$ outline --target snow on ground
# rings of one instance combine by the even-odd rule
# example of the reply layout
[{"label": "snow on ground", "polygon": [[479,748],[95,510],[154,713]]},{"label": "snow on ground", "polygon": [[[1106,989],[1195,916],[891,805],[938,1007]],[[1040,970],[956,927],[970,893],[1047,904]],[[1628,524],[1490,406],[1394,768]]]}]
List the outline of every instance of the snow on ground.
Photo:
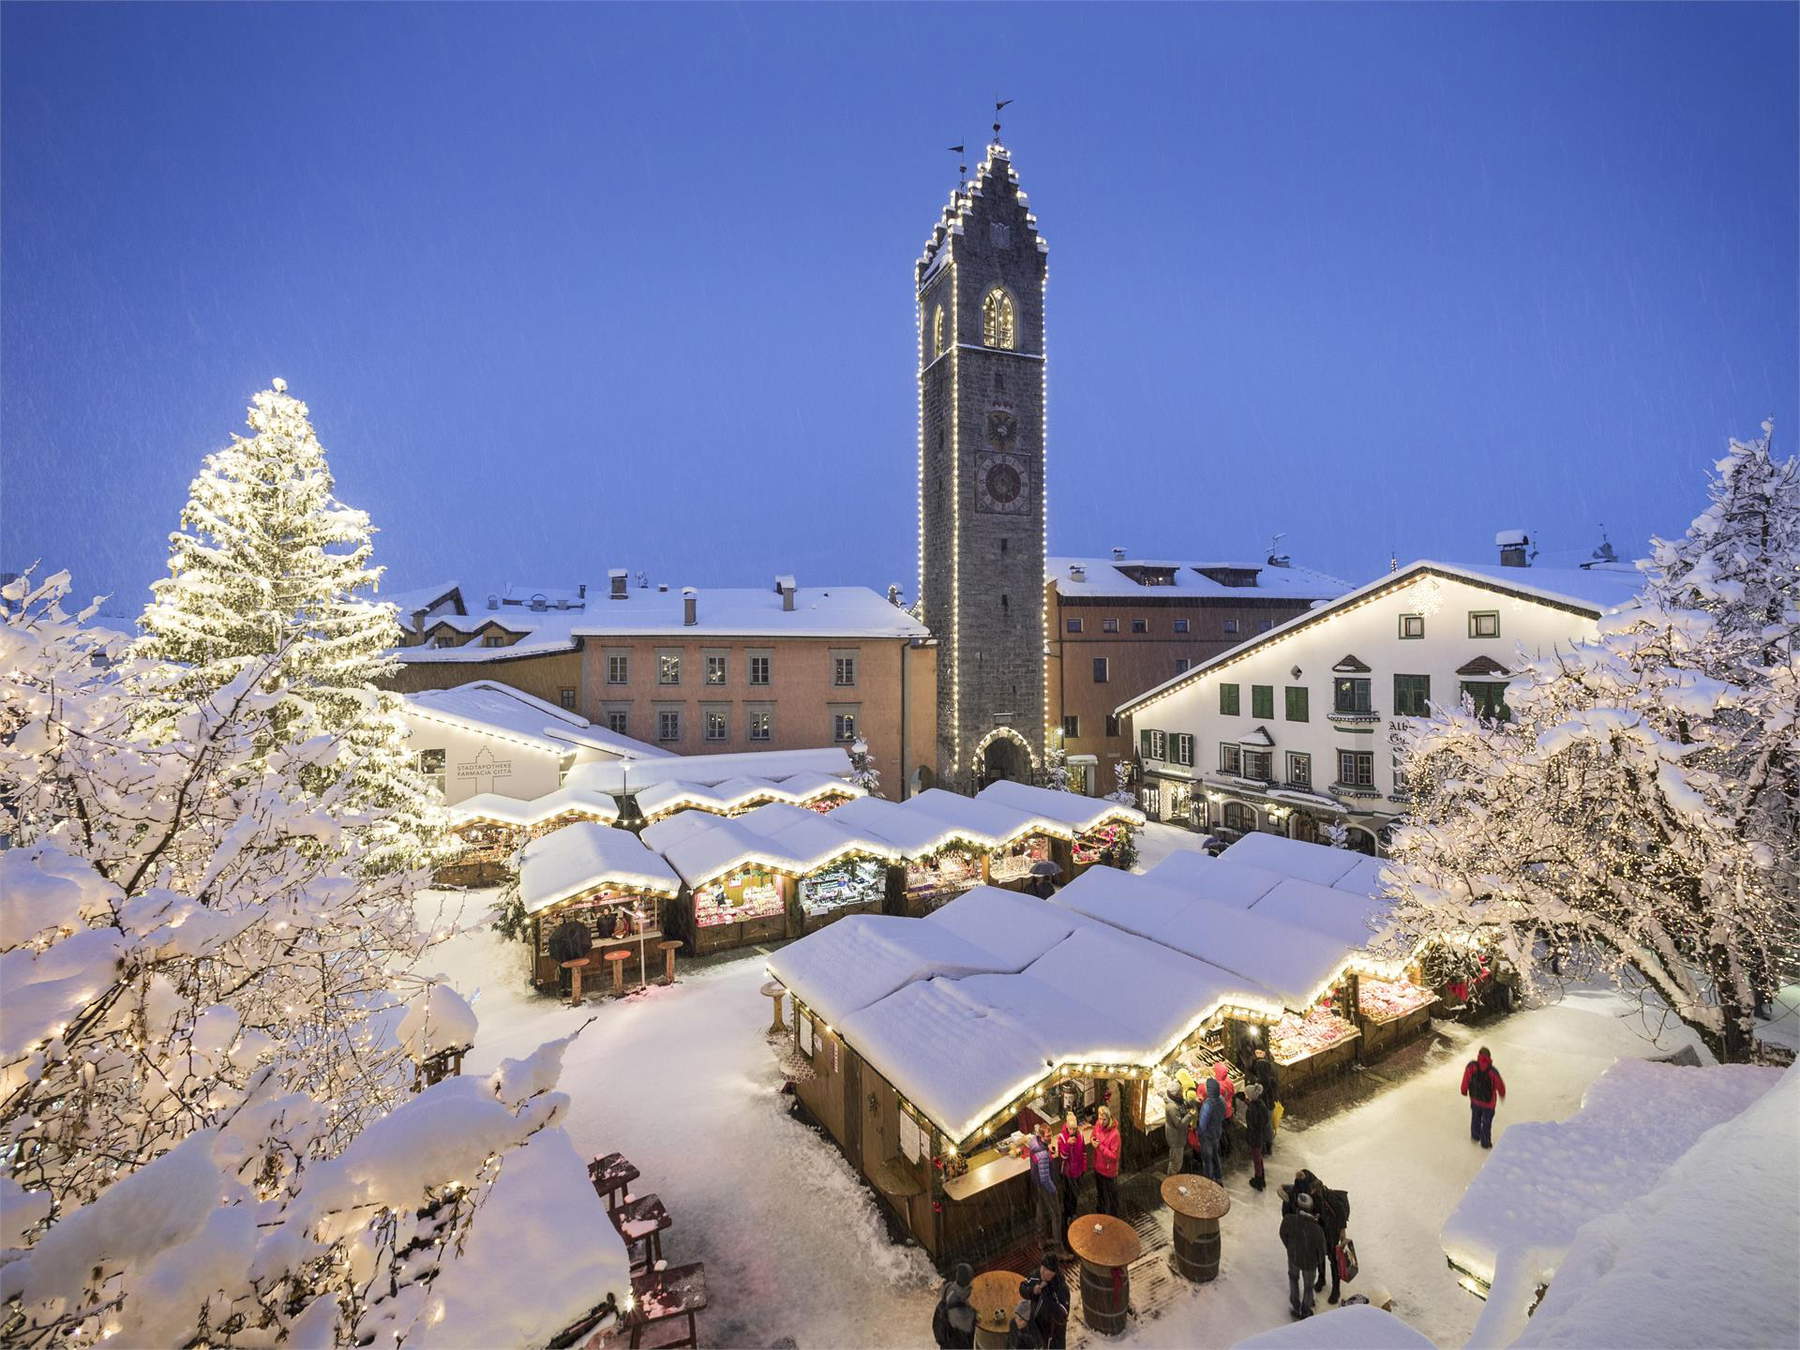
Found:
[{"label": "snow on ground", "polygon": [[[664,1244],[669,1262],[706,1261],[713,1304],[701,1320],[703,1344],[766,1347],[788,1337],[797,1346],[926,1346],[937,1279],[918,1250],[892,1246],[874,1202],[831,1143],[788,1118],[768,1045],[763,957],[754,954],[696,971],[627,1001],[576,1011],[524,992],[523,947],[472,933],[434,950],[427,963],[471,996],[482,1026],[464,1071],[481,1073],[594,1019],[566,1055],[562,1086],[574,1099],[565,1127],[586,1155],[621,1150],[644,1171],[636,1192],[661,1194],[674,1218]],[[1351,1226],[1364,1271],[1352,1289],[1388,1288],[1397,1314],[1441,1346],[1463,1345],[1482,1307],[1446,1268],[1438,1231],[1489,1154],[1469,1141],[1467,1108],[1456,1087],[1477,1039],[1491,1047],[1510,1089],[1494,1125],[1498,1140],[1513,1123],[1564,1118],[1576,1110],[1589,1085],[1618,1057],[1663,1054],[1688,1042],[1665,1034],[1660,1048],[1641,1038],[1623,1000],[1598,992],[1574,994],[1557,1006],[1525,1012],[1480,1030],[1443,1026],[1452,1045],[1431,1051],[1421,1070],[1382,1087],[1361,1104],[1314,1121],[1292,1116],[1279,1139],[1266,1193],[1251,1191],[1241,1156],[1227,1165],[1233,1209],[1225,1220],[1221,1277],[1139,1322],[1129,1340],[1141,1346],[1221,1347],[1288,1323],[1285,1256],[1278,1240],[1279,1198],[1273,1184],[1305,1165],[1353,1197]]]},{"label": "snow on ground", "polygon": [[1757,1038],[1769,1045],[1783,1048],[1790,1051],[1800,1051],[1800,985],[1790,984],[1780,989],[1773,1001],[1774,1018],[1757,1024]]}]

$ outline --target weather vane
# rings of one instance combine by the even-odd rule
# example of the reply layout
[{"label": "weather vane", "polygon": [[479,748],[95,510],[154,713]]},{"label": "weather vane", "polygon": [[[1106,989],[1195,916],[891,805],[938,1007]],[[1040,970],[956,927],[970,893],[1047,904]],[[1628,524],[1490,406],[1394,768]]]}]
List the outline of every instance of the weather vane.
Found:
[{"label": "weather vane", "polygon": [[[959,190],[967,179],[967,167],[966,162],[959,162]],[[965,145],[959,144],[948,148],[949,150],[958,154],[959,160],[963,160],[966,155]]]},{"label": "weather vane", "polygon": [[995,142],[999,141],[1001,131],[1000,112],[1014,100],[1007,99],[1005,100],[997,100],[995,104],[995,120],[992,126]]}]

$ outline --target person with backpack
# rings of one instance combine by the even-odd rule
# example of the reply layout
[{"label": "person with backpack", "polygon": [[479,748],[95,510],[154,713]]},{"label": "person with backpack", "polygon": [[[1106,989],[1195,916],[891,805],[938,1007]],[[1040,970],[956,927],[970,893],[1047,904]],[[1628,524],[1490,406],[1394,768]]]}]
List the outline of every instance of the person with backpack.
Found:
[{"label": "person with backpack", "polygon": [[1313,1199],[1308,1191],[1296,1189],[1292,1193],[1281,1217],[1279,1235],[1287,1254],[1291,1313],[1297,1319],[1310,1317],[1314,1310],[1315,1276],[1322,1276],[1322,1268],[1328,1255],[1323,1231],[1313,1211]]},{"label": "person with backpack", "polygon": [[1471,1109],[1471,1138],[1485,1148],[1492,1149],[1492,1122],[1498,1102],[1505,1097],[1506,1086],[1486,1046],[1479,1049],[1476,1059],[1466,1065],[1461,1085],[1461,1095],[1469,1098]]},{"label": "person with backpack", "polygon": [[965,1350],[973,1345],[977,1317],[970,1300],[973,1276],[972,1266],[960,1262],[943,1286],[933,1315],[932,1330],[935,1344],[946,1349]]},{"label": "person with backpack", "polygon": [[1248,1147],[1253,1167],[1253,1175],[1249,1183],[1252,1188],[1261,1191],[1265,1189],[1264,1157],[1271,1136],[1271,1113],[1262,1082],[1252,1081],[1243,1088],[1244,1120]]},{"label": "person with backpack", "polygon": [[1178,1085],[1169,1089],[1165,1095],[1165,1109],[1164,1130],[1168,1151],[1167,1175],[1175,1175],[1183,1171],[1193,1113],[1183,1101],[1181,1089]]},{"label": "person with backpack", "polygon": [[1259,1045],[1254,1049],[1249,1078],[1262,1086],[1265,1105],[1270,1114],[1270,1128],[1264,1150],[1265,1156],[1273,1156],[1275,1125],[1274,1111],[1280,1099],[1278,1069],[1265,1045]]},{"label": "person with backpack", "polygon": [[1093,1170],[1095,1175],[1096,1203],[1099,1214],[1115,1216],[1119,1215],[1118,1182],[1122,1141],[1119,1126],[1114,1120],[1110,1107],[1103,1105],[1098,1108],[1092,1136]]},{"label": "person with backpack", "polygon": [[1021,1283],[1020,1294],[1030,1305],[1029,1322],[1036,1344],[1048,1350],[1062,1350],[1066,1345],[1067,1324],[1070,1310],[1070,1289],[1054,1257],[1048,1251],[1041,1257],[1037,1274]]},{"label": "person with backpack", "polygon": [[1217,1182],[1222,1182],[1222,1168],[1220,1146],[1226,1119],[1226,1110],[1218,1079],[1209,1077],[1205,1080],[1206,1098],[1201,1105],[1195,1128],[1198,1139],[1201,1175]]}]

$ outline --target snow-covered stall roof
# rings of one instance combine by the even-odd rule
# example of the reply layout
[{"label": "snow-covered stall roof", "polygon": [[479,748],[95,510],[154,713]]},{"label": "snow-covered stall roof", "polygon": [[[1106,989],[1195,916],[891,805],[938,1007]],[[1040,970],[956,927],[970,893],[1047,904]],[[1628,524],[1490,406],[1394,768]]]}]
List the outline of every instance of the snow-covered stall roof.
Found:
[{"label": "snow-covered stall roof", "polygon": [[1028,813],[1039,819],[1061,825],[1064,832],[1084,833],[1105,822],[1118,821],[1137,826],[1144,825],[1145,817],[1134,808],[1102,798],[1093,798],[1080,794],[1003,780],[991,784],[977,794],[976,800],[997,802]]},{"label": "snow-covered stall roof", "polygon": [[[918,858],[933,852],[951,839],[952,831],[941,819],[911,808],[911,802],[898,803],[866,795],[835,809],[832,814],[842,823],[885,841],[903,858]],[[963,836],[986,846],[987,840]]]},{"label": "snow-covered stall roof", "polygon": [[554,755],[568,755],[577,747],[599,749],[626,759],[673,759],[671,752],[598,727],[574,713],[496,681],[476,680],[444,689],[419,691],[402,696],[409,714],[499,736]]},{"label": "snow-covered stall roof", "polygon": [[1238,1341],[1231,1350],[1436,1350],[1434,1342],[1393,1314],[1368,1304],[1324,1308],[1320,1314]]},{"label": "snow-covered stall roof", "polygon": [[716,785],[735,778],[785,779],[801,774],[821,774],[846,780],[852,772],[848,753],[842,746],[813,749],[785,750],[690,756],[665,755],[653,763],[641,759],[628,762],[601,762],[575,766],[568,780],[609,794],[637,793],[659,783],[676,782],[702,786]]},{"label": "snow-covered stall roof", "polygon": [[1350,960],[1351,950],[1348,943],[1322,932],[1221,903],[1140,876],[1104,867],[1094,867],[1052,896],[1052,901],[1089,917],[1211,963],[1274,994],[1286,1006],[1300,1011],[1309,1007]]},{"label": "snow-covered stall roof", "polygon": [[[1496,1319],[1501,1329],[1522,1319],[1537,1286],[1555,1275],[1578,1231],[1598,1214],[1614,1213],[1650,1190],[1668,1168],[1710,1128],[1741,1113],[1772,1089],[1783,1074],[1777,1069],[1737,1065],[1701,1068],[1622,1058],[1589,1087],[1579,1111],[1563,1121],[1523,1121],[1509,1125],[1440,1232],[1444,1250],[1454,1265],[1493,1290],[1483,1320]],[[1730,1187],[1721,1192],[1716,1177],[1709,1200],[1682,1218],[1695,1221],[1719,1204],[1720,1193],[1744,1197]],[[1790,1187],[1782,1206],[1792,1212],[1793,1191]],[[1613,1334],[1606,1343],[1638,1343]],[[1750,1183],[1757,1190],[1768,1182],[1759,1174]],[[1484,1343],[1503,1344],[1503,1339],[1477,1337]],[[1788,1249],[1790,1291],[1793,1248]]]},{"label": "snow-covered stall roof", "polygon": [[571,825],[532,841],[521,852],[519,887],[524,909],[532,914],[605,885],[616,885],[668,896],[676,894],[681,886],[674,869],[631,832],[598,823],[585,822]]},{"label": "snow-covered stall roof", "polygon": [[683,809],[694,809],[721,814],[737,811],[752,803],[780,801],[798,805],[813,802],[829,796],[858,797],[865,795],[865,789],[846,780],[818,772],[805,772],[783,779],[737,777],[713,785],[676,781],[659,782],[636,792],[637,809],[646,821]]},{"label": "snow-covered stall roof", "polygon": [[1182,888],[1220,903],[1247,909],[1287,878],[1285,874],[1189,850],[1176,850],[1142,874],[1147,878],[1167,886]]},{"label": "snow-covered stall roof", "polygon": [[1326,886],[1332,885],[1351,871],[1365,856],[1352,850],[1327,847],[1262,832],[1252,832],[1237,840],[1220,854],[1221,860],[1253,866]]},{"label": "snow-covered stall roof", "polygon": [[990,847],[998,847],[1034,833],[1046,832],[1067,833],[1057,822],[1043,819],[1032,812],[991,799],[973,798],[933,787],[915,795],[902,804],[910,811],[942,823],[944,829],[960,836],[980,839]]},{"label": "snow-covered stall roof", "polygon": [[529,828],[564,815],[578,815],[610,825],[618,819],[619,811],[615,800],[607,795],[565,785],[542,797],[528,800],[491,792],[478,794],[446,808],[452,822],[490,821]]},{"label": "snow-covered stall roof", "polygon": [[[1800,1143],[1793,1124],[1800,1115],[1800,1078],[1791,1067],[1770,1090],[1737,1116],[1708,1130],[1641,1195],[1621,1207],[1594,1205],[1567,1248],[1543,1301],[1513,1344],[1518,1347],[1665,1346],[1793,1346],[1800,1343],[1800,1290],[1794,1279],[1794,1254],[1800,1247],[1800,1222],[1793,1199],[1800,1191]],[[1634,1152],[1635,1135],[1621,1134],[1613,1140],[1616,1151]]]},{"label": "snow-covered stall roof", "polygon": [[1367,948],[1374,943],[1389,907],[1384,903],[1350,890],[1324,886],[1294,878],[1283,880],[1252,905],[1250,911],[1253,915],[1275,919],[1326,934],[1353,949]]},{"label": "snow-covered stall roof", "polygon": [[1033,897],[991,886],[977,886],[942,906],[921,922],[942,927],[995,954],[1000,962],[991,969],[1019,971],[1071,935],[1081,921]]},{"label": "snow-covered stall roof", "polygon": [[836,821],[834,817],[781,802],[773,802],[733,818],[686,811],[645,826],[642,839],[667,859],[690,886],[700,886],[743,865],[758,864],[791,875],[804,875],[839,858],[858,853],[893,859],[895,851],[885,842]]}]

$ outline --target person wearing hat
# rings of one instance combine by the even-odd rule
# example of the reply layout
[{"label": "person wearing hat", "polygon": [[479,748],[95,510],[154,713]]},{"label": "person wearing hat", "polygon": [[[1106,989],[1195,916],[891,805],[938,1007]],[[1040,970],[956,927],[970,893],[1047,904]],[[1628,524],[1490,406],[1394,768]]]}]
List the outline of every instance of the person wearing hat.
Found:
[{"label": "person wearing hat", "polygon": [[1061,1350],[1066,1344],[1067,1323],[1070,1309],[1070,1289],[1053,1255],[1047,1251],[1041,1256],[1036,1275],[1021,1282],[1020,1293],[1030,1304],[1030,1324],[1036,1344],[1048,1350]]},{"label": "person wearing hat", "polygon": [[1312,1194],[1302,1189],[1295,1189],[1291,1196],[1292,1208],[1284,1212],[1278,1233],[1287,1253],[1291,1313],[1297,1319],[1310,1317],[1314,1310],[1315,1279],[1322,1283],[1327,1253],[1325,1234],[1315,1214]]},{"label": "person wearing hat", "polygon": [[972,1267],[966,1263],[959,1263],[941,1290],[932,1325],[935,1343],[940,1347],[962,1349],[972,1347],[977,1318],[970,1300],[973,1276]]},{"label": "person wearing hat", "polygon": [[1249,1183],[1254,1190],[1263,1191],[1266,1186],[1264,1158],[1271,1136],[1271,1111],[1261,1082],[1251,1081],[1243,1090],[1245,1131],[1254,1173]]},{"label": "person wearing hat", "polygon": [[1188,1133],[1194,1118],[1194,1111],[1184,1103],[1180,1086],[1176,1086],[1169,1089],[1165,1095],[1165,1109],[1164,1130],[1168,1151],[1167,1175],[1176,1175],[1182,1171],[1188,1144]]},{"label": "person wearing hat", "polygon": [[1273,1111],[1280,1099],[1278,1070],[1266,1046],[1260,1044],[1255,1047],[1249,1074],[1251,1079],[1262,1086],[1266,1107],[1271,1114],[1269,1137],[1264,1151],[1266,1156],[1273,1156],[1274,1128]]}]

